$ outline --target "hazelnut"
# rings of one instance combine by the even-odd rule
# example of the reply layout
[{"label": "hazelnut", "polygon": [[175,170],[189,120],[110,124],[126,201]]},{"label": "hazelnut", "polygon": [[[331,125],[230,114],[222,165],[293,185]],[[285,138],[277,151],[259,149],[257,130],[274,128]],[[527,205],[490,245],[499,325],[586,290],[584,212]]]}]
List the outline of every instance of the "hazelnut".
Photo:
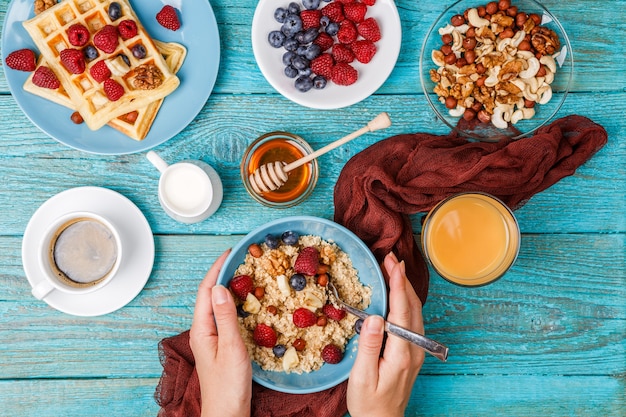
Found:
[{"label": "hazelnut", "polygon": [[320,263],[316,271],[317,274],[324,274],[329,272],[330,268],[330,266],[322,263]]},{"label": "hazelnut", "polygon": [[446,64],[451,65],[455,64],[457,60],[456,55],[452,53],[450,54],[445,56],[444,61]]},{"label": "hazelnut", "polygon": [[297,351],[301,351],[305,349],[306,345],[306,341],[300,338],[297,339],[296,338],[292,344],[292,345]]},{"label": "hazelnut", "polygon": [[510,6],[506,11],[507,16],[516,17],[518,10],[517,6]]},{"label": "hazelnut", "polygon": [[256,287],[253,293],[256,298],[260,300],[263,297],[265,293],[265,291],[263,287]]},{"label": "hazelnut", "polygon": [[447,45],[452,43],[453,42],[453,38],[451,34],[445,34],[443,35],[442,36],[442,41],[444,45]]},{"label": "hazelnut", "polygon": [[485,8],[487,14],[491,15],[495,14],[498,10],[498,3],[494,1],[492,1],[487,4]]},{"label": "hazelnut", "polygon": [[445,104],[446,108],[451,109],[452,109],[456,108],[457,104],[457,99],[451,96],[448,96],[445,100]]},{"label": "hazelnut", "polygon": [[534,21],[535,25],[540,25],[541,23],[541,18],[539,14],[534,13],[529,15],[529,17]]},{"label": "hazelnut", "polygon": [[451,18],[451,22],[453,26],[458,26],[456,27],[463,25],[465,22],[465,18],[462,16],[464,15],[455,15]]},{"label": "hazelnut", "polygon": [[486,9],[485,6],[479,6],[477,9],[478,15],[481,17],[485,17],[486,13]]},{"label": "hazelnut", "polygon": [[536,72],[536,77],[545,77],[547,72],[546,71],[546,67],[543,65],[541,65],[537,73]]},{"label": "hazelnut", "polygon": [[277,307],[273,305],[268,305],[266,309],[269,314],[273,315],[277,314],[278,311]]},{"label": "hazelnut", "polygon": [[76,124],[80,124],[84,121],[80,113],[78,112],[73,112],[71,116],[71,118],[72,122]]},{"label": "hazelnut", "polygon": [[498,3],[498,8],[500,11],[504,11],[511,7],[511,3],[510,0],[500,0]]},{"label": "hazelnut", "polygon": [[325,315],[320,315],[317,319],[317,323],[316,321],[317,326],[323,327],[324,326],[327,324],[327,319]]},{"label": "hazelnut", "polygon": [[506,28],[499,34],[500,38],[504,39],[507,38],[512,38],[514,35],[514,33],[512,29],[510,28]]},{"label": "hazelnut", "polygon": [[470,121],[476,117],[476,112],[472,109],[466,109],[463,115],[463,117],[466,121]]},{"label": "hazelnut", "polygon": [[521,41],[519,45],[518,46],[518,50],[526,51],[530,51],[531,49],[531,42],[525,39],[526,40]]},{"label": "hazelnut", "polygon": [[466,32],[465,36],[470,38],[474,38],[475,36],[475,28],[470,26]]},{"label": "hazelnut", "polygon": [[467,50],[473,50],[476,46],[477,42],[475,38],[471,37],[466,37],[463,41],[463,47]]},{"label": "hazelnut", "polygon": [[517,13],[517,15],[515,17],[515,23],[517,27],[522,28],[524,25],[528,17],[526,13]]},{"label": "hazelnut", "polygon": [[486,80],[487,77],[486,76],[482,76],[475,81],[475,85],[478,87],[483,87]]},{"label": "hazelnut", "polygon": [[472,106],[471,109],[474,110],[475,113],[478,113],[481,109],[482,111],[483,105],[479,101],[475,101]]},{"label": "hazelnut", "polygon": [[479,74],[484,74],[486,72],[486,68],[485,67],[482,63],[478,63],[476,66],[476,72]]},{"label": "hazelnut", "polygon": [[467,60],[463,57],[456,60],[455,64],[458,68],[462,68],[463,66],[467,65]]},{"label": "hazelnut", "polygon": [[258,258],[262,256],[263,254],[263,249],[258,244],[254,243],[248,247],[248,251],[253,257]]},{"label": "hazelnut", "polygon": [[441,47],[441,52],[446,56],[452,54],[452,46],[447,44]]},{"label": "hazelnut", "polygon": [[466,60],[468,64],[473,64],[476,58],[476,52],[473,50],[469,50],[465,52],[464,57]]},{"label": "hazelnut", "polygon": [[533,108],[535,106],[535,102],[534,101],[525,99],[524,102],[524,107],[529,108]]},{"label": "hazelnut", "polygon": [[127,122],[132,124],[133,123],[137,120],[138,114],[138,112],[137,111],[133,111],[124,115],[124,120]]},{"label": "hazelnut", "polygon": [[491,119],[491,116],[484,110],[482,110],[477,113],[477,115],[478,119],[482,122],[485,123],[489,123]]},{"label": "hazelnut", "polygon": [[321,274],[320,273],[317,277],[317,284],[324,287],[328,284],[329,278],[327,274],[325,273]]}]

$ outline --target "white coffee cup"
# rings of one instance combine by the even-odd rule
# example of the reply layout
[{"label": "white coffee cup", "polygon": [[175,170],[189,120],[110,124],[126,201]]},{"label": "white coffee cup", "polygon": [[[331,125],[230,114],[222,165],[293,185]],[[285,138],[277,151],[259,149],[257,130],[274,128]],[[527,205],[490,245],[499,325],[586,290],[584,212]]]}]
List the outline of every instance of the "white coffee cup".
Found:
[{"label": "white coffee cup", "polygon": [[122,243],[118,232],[115,227],[108,219],[94,213],[81,211],[66,214],[58,218],[50,224],[43,235],[38,247],[39,263],[43,279],[33,287],[32,293],[37,299],[42,299],[55,290],[71,294],[83,294],[95,291],[107,285],[114,277],[118,271],[122,260]]},{"label": "white coffee cup", "polygon": [[164,211],[173,219],[186,224],[196,223],[204,220],[216,212],[221,204],[223,196],[223,187],[220,177],[212,167],[202,161],[188,160],[169,165],[153,151],[147,152],[147,158],[161,173],[158,188],[159,202]]}]

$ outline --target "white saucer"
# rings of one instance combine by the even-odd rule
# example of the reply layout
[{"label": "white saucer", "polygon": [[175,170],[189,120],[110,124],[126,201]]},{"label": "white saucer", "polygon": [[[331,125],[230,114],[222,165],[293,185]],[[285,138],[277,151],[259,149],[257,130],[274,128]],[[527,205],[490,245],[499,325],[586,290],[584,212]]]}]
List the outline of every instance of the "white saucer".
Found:
[{"label": "white saucer", "polygon": [[74,211],[92,211],[105,217],[118,227],[121,239],[125,248],[123,260],[117,275],[110,283],[101,289],[82,295],[74,295],[54,290],[43,300],[52,307],[64,313],[79,316],[97,316],[110,313],[126,305],[138,295],[150,277],[154,260],[154,238],[147,220],[137,206],[124,196],[110,189],[95,187],[79,187],[64,191],[52,197],[39,207],[30,220],[25,230],[22,245],[22,264],[29,282],[33,287],[41,280],[39,263],[37,257],[38,239],[50,223],[61,215]]}]

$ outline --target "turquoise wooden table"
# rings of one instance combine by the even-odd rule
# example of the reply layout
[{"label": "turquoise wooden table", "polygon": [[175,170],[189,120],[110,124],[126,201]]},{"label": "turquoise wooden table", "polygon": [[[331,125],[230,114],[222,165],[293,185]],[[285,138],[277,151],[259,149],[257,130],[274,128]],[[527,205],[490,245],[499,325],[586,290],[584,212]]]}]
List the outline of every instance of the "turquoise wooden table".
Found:
[{"label": "turquoise wooden table", "polygon": [[[214,217],[193,226],[176,223],[163,213],[156,198],[158,175],[142,153],[119,156],[101,156],[73,150],[48,137],[29,121],[10,93],[2,68],[0,82],[0,416],[154,416],[159,410],[152,397],[161,372],[156,343],[190,327],[197,285],[216,257],[256,226],[282,216],[304,214],[333,219],[332,188],[346,160],[369,145],[391,135],[414,132],[447,133],[431,112],[419,86],[417,57],[428,26],[448,6],[442,1],[397,1],[403,34],[399,60],[389,79],[371,98],[341,110],[313,110],[296,105],[279,95],[264,79],[253,58],[249,30],[256,1],[212,0],[221,36],[222,57],[215,89],[199,115],[181,133],[155,149],[165,160],[202,159],[217,169],[225,186],[224,202]],[[605,126],[610,142],[575,174],[534,197],[517,213],[523,241],[518,261],[506,276],[492,285],[476,289],[459,288],[433,274],[424,316],[427,334],[451,347],[448,364],[428,356],[414,388],[407,415],[608,416],[626,416],[626,144],[625,1],[544,0],[545,5],[560,18],[571,39],[576,59],[573,88],[558,116],[582,114]],[[21,243],[28,220],[43,202],[65,189],[81,186],[106,187],[125,195],[141,209],[153,230],[156,249],[154,267],[145,288],[131,303],[110,314],[88,319],[64,314],[33,298],[22,266]],[[313,195],[300,206],[284,210],[264,208],[249,197],[241,184],[238,164],[246,145],[261,134],[275,130],[291,131],[306,138],[315,150],[358,127],[381,111],[388,111],[394,122],[391,128],[358,139],[320,158],[321,176]],[[0,0],[0,20],[4,22],[9,0]],[[420,231],[419,214],[412,218],[416,235]]]}]

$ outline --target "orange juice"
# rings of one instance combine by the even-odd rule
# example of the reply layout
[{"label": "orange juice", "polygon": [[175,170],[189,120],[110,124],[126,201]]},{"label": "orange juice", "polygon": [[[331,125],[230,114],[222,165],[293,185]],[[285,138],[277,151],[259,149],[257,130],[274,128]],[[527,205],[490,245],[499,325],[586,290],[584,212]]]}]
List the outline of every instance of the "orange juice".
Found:
[{"label": "orange juice", "polygon": [[492,196],[476,192],[455,195],[439,203],[426,217],[422,232],[422,246],[426,257],[438,274],[449,281],[463,286],[478,286],[492,282],[504,274],[514,262],[518,254],[520,243],[519,227],[511,210],[499,200]]}]

